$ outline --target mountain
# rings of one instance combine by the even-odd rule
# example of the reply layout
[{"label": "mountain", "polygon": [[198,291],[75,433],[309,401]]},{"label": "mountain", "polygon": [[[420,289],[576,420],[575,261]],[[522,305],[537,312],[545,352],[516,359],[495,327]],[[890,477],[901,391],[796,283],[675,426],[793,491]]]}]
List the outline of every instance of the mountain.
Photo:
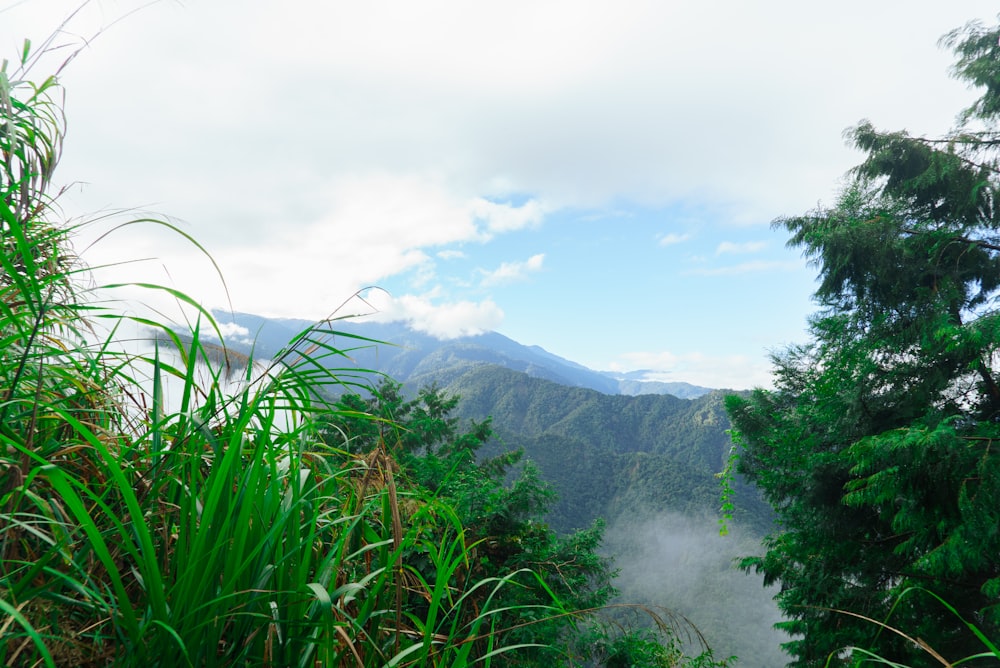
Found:
[{"label": "mountain", "polygon": [[670,395],[609,395],[584,387],[570,387],[496,365],[482,364],[423,377],[459,399],[456,412],[463,420],[490,420],[495,437],[479,451],[484,458],[518,449],[557,495],[545,518],[552,529],[565,534],[603,518],[607,527],[602,549],[614,559],[620,575],[615,582],[622,603],[663,606],[690,619],[706,636],[719,656],[737,655],[745,668],[768,668],[786,663],[778,647],[787,638],[772,629],[781,616],[772,600],[775,591],[762,588],[760,578],[733,569],[734,559],[758,551],[760,537],[771,527],[773,514],[758,492],[740,479],[733,481],[737,503],[729,537],[719,536],[720,485],[716,475],[724,469],[731,446],[721,390],[688,400]]},{"label": "mountain", "polygon": [[[651,508],[690,515],[715,516],[719,503],[719,485],[716,476],[724,467],[732,444],[728,435],[729,422],[722,404],[723,392],[713,392],[691,400],[668,395],[608,395],[586,388],[568,387],[498,366],[479,365],[441,384],[447,393],[460,397],[457,411],[463,418],[481,421],[490,417],[496,438],[486,455],[521,448],[559,495],[549,517],[550,524],[559,531],[586,527],[596,516],[612,520],[624,512],[633,515]],[[770,512],[753,491],[744,495],[740,520],[762,529],[770,522]]]},{"label": "mountain", "polygon": [[663,606],[690,619],[709,640],[718,657],[737,655],[745,668],[769,668],[787,662],[778,646],[788,638],[772,628],[781,616],[772,599],[776,591],[762,587],[760,577],[743,573],[733,567],[735,559],[759,551],[759,540],[773,525],[773,512],[757,491],[739,478],[733,481],[736,506],[728,537],[719,535],[720,485],[716,475],[723,470],[732,445],[720,390],[690,400],[668,395],[607,395],[588,388],[569,387],[494,365],[477,365],[453,377],[442,389],[459,397],[457,411],[465,420],[491,420],[495,438],[480,451],[486,457],[522,449],[524,460],[537,467],[543,480],[558,494],[545,519],[560,533],[589,526],[597,518],[604,518],[607,528],[602,548],[614,558],[619,575],[615,582],[622,603]]},{"label": "mountain", "polygon": [[[350,358],[359,368],[377,370],[405,384],[418,386],[434,380],[444,385],[474,366],[485,364],[498,366],[565,386],[586,388],[606,394],[668,394],[684,398],[695,398],[710,393],[711,389],[684,383],[647,380],[648,372],[615,373],[595,371],[533,345],[523,345],[495,332],[444,340],[413,330],[401,322],[378,323],[345,319],[334,322],[331,328],[347,336],[332,336],[331,344],[349,351]],[[312,321],[297,319],[277,319],[248,314],[216,310],[213,314],[226,333],[226,344],[245,354],[252,348],[257,359],[273,357],[298,333],[314,325]]]},{"label": "mountain", "polygon": [[[397,323],[358,322],[345,319],[332,323],[326,343],[345,351],[356,368],[375,370],[402,384],[406,393],[413,395],[423,386],[435,385],[460,398],[457,415],[464,420],[491,420],[496,437],[484,455],[517,449],[538,468],[559,496],[547,519],[558,532],[586,527],[597,517],[612,519],[625,512],[634,516],[648,508],[704,517],[715,516],[719,503],[718,473],[723,470],[731,446],[728,420],[722,405],[723,392],[682,383],[651,380],[648,370],[619,374],[597,372],[553,354],[537,346],[525,346],[495,332],[442,340]],[[250,314],[215,312],[229,347],[264,359],[277,355],[297,334],[315,324],[305,320],[267,318]],[[740,510],[742,521],[760,531],[770,522],[770,512],[752,490]]]},{"label": "mountain", "polygon": [[712,391],[711,389],[684,382],[652,380],[656,373],[647,369],[623,373],[609,372],[602,372],[617,381],[619,393],[633,396],[644,394],[669,394],[681,398],[696,398]]},{"label": "mountain", "polygon": [[[625,602],[664,606],[691,619],[710,640],[720,656],[736,654],[745,668],[766,668],[786,662],[777,645],[787,639],[770,629],[780,616],[758,576],[749,576],[731,568],[736,557],[757,552],[759,539],[770,527],[773,513],[757,492],[738,479],[734,481],[737,506],[730,537],[721,538],[717,527],[720,490],[717,474],[723,470],[731,447],[722,391],[660,380],[646,370],[620,374],[597,372],[535,346],[525,346],[495,332],[443,341],[398,324],[343,321],[334,322],[328,343],[347,351],[357,368],[377,370],[402,383],[409,395],[432,383],[459,399],[455,415],[463,421],[490,419],[495,437],[480,451],[486,457],[521,449],[525,466],[530,462],[558,495],[545,520],[556,530],[565,534],[602,518],[608,523],[604,548],[621,570],[616,583]],[[273,358],[298,333],[314,324],[304,320],[284,320],[216,312],[229,347],[259,358]]]}]

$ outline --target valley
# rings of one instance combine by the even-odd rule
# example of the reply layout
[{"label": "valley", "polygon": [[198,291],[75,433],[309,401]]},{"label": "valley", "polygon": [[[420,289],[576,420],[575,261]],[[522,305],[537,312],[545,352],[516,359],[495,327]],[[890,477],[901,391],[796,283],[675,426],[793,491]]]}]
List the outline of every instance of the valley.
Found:
[{"label": "valley", "polygon": [[[737,655],[739,667],[766,668],[785,661],[778,646],[786,637],[770,627],[781,615],[757,576],[739,571],[732,564],[737,557],[754,554],[772,521],[772,511],[751,486],[735,479],[736,507],[727,536],[720,536],[719,513],[721,487],[717,475],[724,469],[731,445],[723,400],[727,392],[680,383],[644,382],[635,377],[620,380],[494,333],[443,342],[395,323],[360,323],[344,320],[333,324],[345,334],[332,337],[331,344],[347,350],[356,368],[372,370],[402,383],[404,392],[414,395],[421,387],[434,386],[459,399],[455,413],[464,423],[491,421],[494,436],[479,453],[484,458],[520,449],[558,496],[545,519],[559,534],[587,528],[600,518],[607,525],[602,552],[614,559],[618,602],[660,606],[690,618],[719,657]],[[249,354],[248,340],[255,336],[254,355],[274,355],[300,329],[313,323],[216,312],[226,331],[243,333],[245,340],[228,340],[226,345]],[[690,398],[666,393],[671,388]]]}]

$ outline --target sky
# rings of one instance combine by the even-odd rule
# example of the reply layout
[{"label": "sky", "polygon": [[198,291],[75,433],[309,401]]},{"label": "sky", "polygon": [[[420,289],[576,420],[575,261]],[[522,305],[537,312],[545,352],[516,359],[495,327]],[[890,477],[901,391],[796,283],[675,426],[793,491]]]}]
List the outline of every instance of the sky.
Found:
[{"label": "sky", "polygon": [[[952,55],[937,44],[941,35],[974,19],[996,23],[996,3],[975,0],[803,2],[799,0],[452,0],[404,1],[256,0],[114,1],[0,0],[0,57],[16,62],[24,39],[62,46],[30,71],[39,80],[79,51],[60,72],[68,130],[55,180],[62,216],[81,226],[75,247],[96,271],[95,282],[152,282],[183,291],[205,306],[279,317],[322,319],[332,314],[406,320],[415,328],[446,338],[492,330],[598,370],[650,370],[650,378],[737,389],[770,385],[769,353],[806,339],[816,273],[770,222],[833,204],[846,172],[862,158],[844,142],[843,131],[867,118],[880,128],[933,136],[947,131],[976,94],[948,76]],[[128,287],[120,295],[159,306],[164,294]],[[120,225],[144,216],[170,224]]]}]

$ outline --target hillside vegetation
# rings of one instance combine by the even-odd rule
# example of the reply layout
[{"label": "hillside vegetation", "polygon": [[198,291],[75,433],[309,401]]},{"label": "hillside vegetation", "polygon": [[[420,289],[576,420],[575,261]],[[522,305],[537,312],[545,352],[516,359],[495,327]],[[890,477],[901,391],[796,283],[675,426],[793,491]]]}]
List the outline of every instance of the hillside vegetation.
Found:
[{"label": "hillside vegetation", "polygon": [[718,656],[736,655],[746,668],[771,668],[788,660],[779,647],[788,637],[770,627],[782,618],[771,598],[776,592],[761,587],[760,576],[740,572],[733,564],[739,556],[756,553],[766,532],[773,528],[773,512],[755,488],[736,477],[732,482],[736,509],[727,526],[729,536],[719,536],[720,476],[732,447],[722,391],[687,400],[668,395],[622,396],[568,387],[495,366],[473,367],[446,386],[446,391],[458,396],[456,415],[478,421],[488,417],[496,437],[481,448],[484,456],[523,451],[523,459],[535,467],[557,495],[546,518],[561,533],[587,527],[598,517],[608,522],[601,553],[613,556],[619,600],[667,607],[686,616],[698,627]]},{"label": "hillside vegetation", "polygon": [[[450,381],[444,389],[460,398],[456,412],[464,417],[479,420],[490,418],[496,438],[484,451],[489,453],[523,449],[526,458],[538,466],[544,479],[550,482],[559,496],[548,518],[554,527],[563,530],[585,527],[598,516],[613,521],[622,513],[637,514],[670,511],[698,518],[717,518],[719,503],[718,475],[724,468],[732,445],[721,391],[684,400],[670,395],[607,395],[589,389],[568,387],[491,365],[479,365]],[[751,487],[737,483],[740,500],[738,522],[757,532],[770,527],[770,512]]]}]

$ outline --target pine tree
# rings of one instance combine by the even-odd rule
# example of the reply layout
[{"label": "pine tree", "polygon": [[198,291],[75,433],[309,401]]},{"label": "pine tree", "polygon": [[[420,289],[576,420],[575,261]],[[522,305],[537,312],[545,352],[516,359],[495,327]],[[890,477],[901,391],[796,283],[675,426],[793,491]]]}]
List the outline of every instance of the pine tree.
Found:
[{"label": "pine tree", "polygon": [[997,157],[1000,135],[991,125],[1000,117],[1000,29],[971,24],[942,38],[960,57],[953,74],[985,89],[983,97],[960,117],[987,129],[962,127],[942,139],[915,138],[904,132],[885,133],[862,121],[848,136],[866,154],[834,207],[775,222],[818,268],[820,281],[815,297],[821,309],[810,322],[811,342],[775,355],[775,391],[756,390],[749,398],[730,397],[726,403],[740,443],[739,469],[763,490],[780,516],[780,528],[767,539],[765,554],[743,562],[782,587],[777,599],[786,615],[794,667],[848,664],[848,647],[866,648],[889,660],[926,666],[931,656],[919,645],[872,622],[885,622],[954,661],[985,650],[964,622],[972,623],[991,638],[1000,638],[1000,365],[1000,214]]}]

